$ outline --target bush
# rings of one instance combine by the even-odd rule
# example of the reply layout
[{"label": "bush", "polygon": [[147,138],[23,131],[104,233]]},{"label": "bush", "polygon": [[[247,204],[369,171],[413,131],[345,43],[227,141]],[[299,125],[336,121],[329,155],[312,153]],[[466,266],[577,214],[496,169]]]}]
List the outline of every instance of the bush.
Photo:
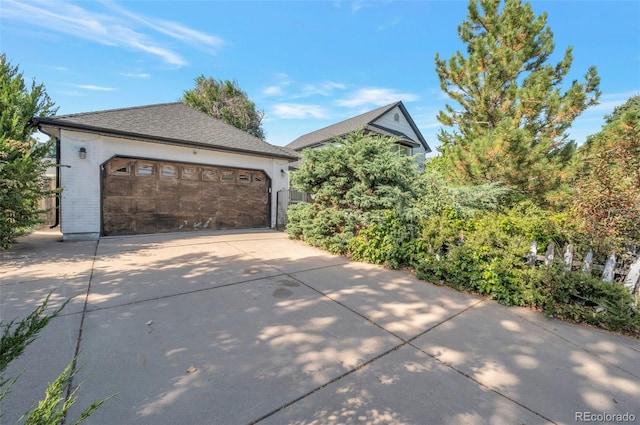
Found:
[{"label": "bush", "polygon": [[[371,226],[383,225],[387,212],[401,218],[415,199],[415,187],[418,177],[416,165],[413,158],[399,155],[393,150],[395,139],[360,132],[352,133],[323,149],[310,149],[303,151],[303,165],[291,175],[294,188],[313,194],[314,204],[301,204],[290,207],[288,214],[288,231],[290,236],[338,254],[348,254],[349,241]],[[377,231],[370,228],[369,233],[373,234]]]},{"label": "bush", "polygon": [[438,217],[422,220],[422,234],[427,254],[418,267],[421,276],[443,282],[458,289],[474,292],[485,295],[505,305],[527,305],[536,297],[527,285],[530,280],[530,271],[525,261],[533,237],[549,239],[550,235],[545,233],[540,225],[541,217],[531,216],[524,219],[519,217],[518,207],[505,213],[486,212],[464,220],[459,219],[449,211]]},{"label": "bush", "polygon": [[637,302],[627,288],[620,284],[612,283],[606,283],[599,279],[578,271],[566,273],[556,267],[549,269],[541,269],[537,274],[536,288],[539,293],[537,306],[543,308],[546,314],[579,323],[585,323],[613,331],[623,332],[631,335],[640,336],[640,311]]},{"label": "bush", "polygon": [[357,261],[365,261],[377,264],[383,264],[388,267],[395,269],[405,266],[414,267],[422,256],[423,250],[422,241],[415,237],[414,226],[405,218],[399,217],[395,211],[385,210],[381,220],[372,223],[365,228],[361,229],[358,235],[350,239],[347,244],[347,249],[350,256]]},{"label": "bush", "polygon": [[44,188],[43,179],[46,166],[41,160],[47,156],[49,146],[39,144],[31,137],[37,126],[30,120],[34,116],[50,116],[55,114],[56,110],[43,85],[32,82],[30,90],[26,85],[24,79],[17,66],[12,66],[3,53],[0,57],[0,225],[0,249],[7,249],[16,237],[30,230],[35,225],[40,223],[40,200],[51,193]]},{"label": "bush", "polygon": [[45,174],[48,163],[43,161],[49,150],[50,144],[39,144],[34,141],[24,142],[9,140],[0,140],[0,249],[6,249],[11,246],[15,238],[32,230],[34,226],[42,222],[40,206],[41,199],[57,192],[48,189]]},{"label": "bush", "polygon": [[[9,364],[23,353],[27,346],[31,344],[37,337],[42,329],[54,318],[58,316],[69,300],[51,313],[47,314],[46,311],[51,294],[49,294],[42,304],[28,316],[18,322],[12,321],[6,324],[0,321],[0,327],[4,327],[0,343],[0,402],[8,393],[18,378],[5,378],[4,373]],[[67,392],[71,385],[76,372],[72,371],[77,358],[73,358],[58,377],[48,385],[44,399],[34,404],[33,408],[23,416],[25,425],[60,425],[66,422],[68,410],[75,404],[78,387],[67,396]],[[79,419],[72,423],[77,425],[86,419],[107,400],[105,399],[95,401],[80,414]]]},{"label": "bush", "polygon": [[581,271],[565,272],[559,267],[530,267],[525,260],[532,240],[536,240],[542,248],[552,241],[559,245],[571,242],[561,230],[562,217],[551,215],[527,202],[505,211],[479,214],[463,220],[450,211],[422,221],[422,236],[426,254],[418,264],[417,269],[419,277],[451,286],[457,289],[482,294],[504,305],[528,306],[542,309],[549,315],[576,322],[586,323],[606,329],[640,336],[640,313],[632,295],[623,285],[606,283]]}]

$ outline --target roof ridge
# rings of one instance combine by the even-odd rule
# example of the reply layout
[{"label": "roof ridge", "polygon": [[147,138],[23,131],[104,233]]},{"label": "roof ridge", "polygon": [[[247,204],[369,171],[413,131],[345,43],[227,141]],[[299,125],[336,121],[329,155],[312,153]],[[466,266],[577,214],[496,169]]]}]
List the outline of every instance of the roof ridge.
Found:
[{"label": "roof ridge", "polygon": [[400,100],[387,105],[382,106],[372,110],[364,112],[356,116],[351,117],[329,125],[311,132],[305,134],[300,136],[285,146],[295,145],[295,142],[301,139],[310,137],[315,134],[320,134],[332,128],[337,128],[342,125],[348,122],[357,122],[367,115],[371,115],[372,119],[369,120],[365,123],[363,123],[363,127],[364,127],[379,118],[387,112],[403,102]]},{"label": "roof ridge", "polygon": [[71,118],[81,116],[85,116],[105,113],[114,112],[118,112],[130,110],[136,110],[146,108],[179,104],[184,104],[184,102],[178,101],[174,102],[168,102],[156,104],[151,104],[135,106],[115,108],[103,110],[97,110],[85,112],[76,113],[60,115],[56,115],[51,118]]}]

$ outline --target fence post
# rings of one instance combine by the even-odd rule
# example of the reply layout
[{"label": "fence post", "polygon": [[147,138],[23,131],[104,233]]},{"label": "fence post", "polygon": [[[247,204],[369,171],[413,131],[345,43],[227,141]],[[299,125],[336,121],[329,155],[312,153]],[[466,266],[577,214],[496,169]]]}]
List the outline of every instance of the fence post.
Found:
[{"label": "fence post", "polygon": [[534,267],[537,259],[537,242],[533,241],[530,246],[530,250],[527,259],[529,265]]},{"label": "fence post", "polygon": [[569,244],[566,248],[564,254],[564,264],[565,262],[564,271],[566,272],[571,271],[571,270],[573,263],[573,257],[574,253],[572,244]]},{"label": "fence post", "polygon": [[545,260],[545,264],[546,266],[550,266],[553,264],[554,258],[555,243],[553,241],[549,243],[546,253]]},{"label": "fence post", "polygon": [[615,269],[616,258],[615,253],[612,253],[605,263],[605,267],[603,272],[602,279],[604,282],[611,283],[613,280]]},{"label": "fence post", "polygon": [[582,271],[586,273],[590,273],[592,265],[593,259],[593,253],[592,249],[589,249],[583,261]]},{"label": "fence post", "polygon": [[638,295],[640,279],[640,257],[631,265],[628,274],[625,279],[624,284],[631,292],[634,295]]}]

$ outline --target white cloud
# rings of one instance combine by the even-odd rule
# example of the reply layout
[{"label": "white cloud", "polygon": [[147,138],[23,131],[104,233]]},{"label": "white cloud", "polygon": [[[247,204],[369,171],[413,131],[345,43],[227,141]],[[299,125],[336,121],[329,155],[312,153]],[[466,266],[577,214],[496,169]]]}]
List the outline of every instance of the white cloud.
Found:
[{"label": "white cloud", "polygon": [[[279,81],[275,84],[270,86],[263,90],[262,94],[269,96],[281,96],[287,94],[289,99],[299,99],[314,96],[331,96],[337,90],[343,90],[348,87],[344,84],[333,81],[326,81],[318,83],[303,83],[292,80],[287,74],[282,73],[275,76]],[[286,93],[285,92],[285,87],[287,88]]]},{"label": "white cloud", "polygon": [[73,87],[75,87],[86,90],[97,91],[114,91],[118,90],[116,88],[100,86],[96,85],[88,84],[72,84]]},{"label": "white cloud", "polygon": [[293,96],[295,98],[301,98],[313,96],[315,95],[328,96],[332,95],[335,90],[342,90],[346,89],[346,85],[339,83],[331,81],[328,81],[319,83],[315,84],[303,84],[298,94]]},{"label": "white cloud", "polygon": [[[49,1],[39,0],[24,2],[17,0],[3,0],[3,19],[19,21],[30,25],[42,27],[54,32],[62,33],[110,46],[144,52],[157,57],[169,64],[180,67],[189,63],[176,51],[164,46],[159,36],[168,36],[182,42],[210,50],[218,49],[225,43],[221,38],[190,29],[178,23],[147,18],[134,14],[119,6],[107,1],[101,3],[117,13],[109,14],[91,11],[83,8],[77,4],[62,0],[57,0],[53,9]],[[152,30],[148,33],[142,32],[141,29]],[[138,28],[142,24],[143,28]]]},{"label": "white cloud", "polygon": [[619,93],[610,93],[601,95],[599,100],[599,104],[591,107],[585,112],[594,113],[601,113],[602,115],[607,114],[612,112],[615,107],[623,104],[630,98],[636,95],[640,95],[640,89],[636,91],[623,92]]},{"label": "white cloud", "polygon": [[310,118],[323,119],[328,118],[328,113],[326,109],[318,105],[310,105],[289,103],[275,104],[272,109],[272,114],[278,118],[289,119],[301,119]]},{"label": "white cloud", "polygon": [[150,74],[146,73],[121,73],[120,75],[125,77],[134,78],[142,78],[147,79],[145,78],[150,78]]},{"label": "white cloud", "polygon": [[367,88],[359,90],[349,98],[339,100],[336,102],[339,106],[352,107],[356,107],[364,105],[372,105],[383,106],[398,101],[410,102],[418,99],[417,95],[409,93],[402,93],[391,89],[383,88]]},{"label": "white cloud", "polygon": [[214,36],[186,27],[181,24],[175,22],[150,18],[131,12],[111,1],[106,0],[102,3],[119,13],[136,21],[158,32],[192,45],[200,44],[217,50],[223,46],[225,42],[221,37]]},{"label": "white cloud", "polygon": [[284,92],[283,91],[282,87],[278,86],[270,86],[263,90],[263,94],[265,95],[272,96],[280,95]]}]

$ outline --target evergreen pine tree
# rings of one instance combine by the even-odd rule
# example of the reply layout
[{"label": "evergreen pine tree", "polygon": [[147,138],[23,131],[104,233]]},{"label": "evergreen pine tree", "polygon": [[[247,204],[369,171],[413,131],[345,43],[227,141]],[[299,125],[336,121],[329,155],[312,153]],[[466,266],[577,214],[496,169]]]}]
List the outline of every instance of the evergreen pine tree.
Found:
[{"label": "evergreen pine tree", "polygon": [[466,55],[457,51],[447,62],[436,55],[435,62],[442,90],[459,105],[458,109],[448,104],[437,118],[444,126],[453,127],[452,131],[442,130],[438,136],[441,143],[442,161],[449,178],[460,183],[488,183],[500,181],[521,194],[539,199],[559,185],[565,166],[575,152],[575,144],[568,140],[567,131],[576,117],[588,107],[597,103],[599,79],[595,67],[588,68],[584,83],[574,82],[564,91],[563,80],[568,74],[573,60],[571,47],[567,48],[561,61],[554,65],[548,63],[554,49],[553,34],[548,26],[546,12],[536,17],[530,4],[514,0],[470,0],[467,19],[458,29],[459,37],[467,46]]}]

